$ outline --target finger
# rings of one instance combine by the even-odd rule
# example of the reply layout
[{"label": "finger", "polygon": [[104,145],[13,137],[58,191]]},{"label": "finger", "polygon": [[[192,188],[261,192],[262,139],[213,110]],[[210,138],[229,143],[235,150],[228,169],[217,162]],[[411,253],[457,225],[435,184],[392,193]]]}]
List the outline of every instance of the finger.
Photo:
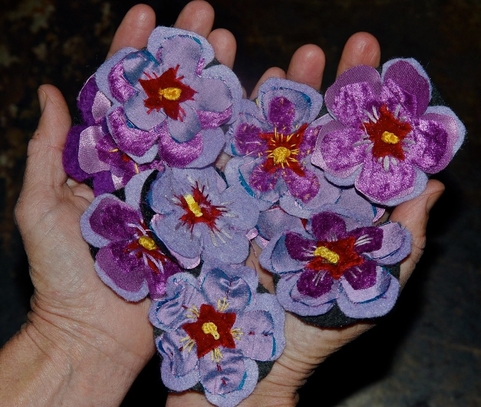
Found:
[{"label": "finger", "polygon": [[216,29],[208,35],[207,39],[212,46],[213,46],[216,58],[220,63],[225,65],[232,69],[233,68],[236,54],[236,42],[235,38],[231,32],[225,29]]},{"label": "finger", "polygon": [[306,44],[297,49],[292,57],[287,71],[286,78],[293,81],[303,83],[308,85],[319,91],[321,87],[322,78],[325,66],[325,55],[321,48],[313,44]]},{"label": "finger", "polygon": [[286,78],[286,74],[285,71],[280,68],[276,67],[272,67],[266,70],[266,71],[261,77],[255,86],[251,94],[251,99],[255,99],[257,96],[258,91],[261,84],[263,83],[268,79],[273,77],[278,78]]},{"label": "finger", "polygon": [[125,16],[117,30],[114,36],[107,58],[111,56],[120,49],[126,47],[133,47],[139,49],[144,48],[147,44],[148,38],[155,26],[155,11],[150,7],[143,4],[138,4],[130,9]]},{"label": "finger", "polygon": [[51,85],[42,85],[39,89],[39,96],[42,112],[38,127],[28,145],[27,161],[25,173],[24,188],[28,189],[33,187],[38,188],[56,188],[66,182],[67,177],[62,164],[62,152],[71,123],[70,117],[67,105],[62,95],[58,89]]},{"label": "finger", "polygon": [[411,253],[407,259],[402,263],[401,270],[400,281],[402,286],[404,285],[412,273],[416,264],[419,260],[424,250],[426,239],[426,228],[430,210],[443,193],[444,189],[444,185],[440,182],[436,180],[430,180],[427,184],[426,188],[421,195],[411,200],[398,205],[393,211],[389,220],[400,223],[410,231],[413,240]]},{"label": "finger", "polygon": [[381,53],[380,46],[376,38],[372,35],[366,32],[359,32],[354,34],[349,38],[344,47],[338,67],[337,75],[352,67],[359,65],[366,65],[374,67],[378,67],[380,63]]},{"label": "finger", "polygon": [[202,36],[207,38],[212,29],[214,21],[214,10],[210,4],[205,1],[195,0],[187,4],[180,13],[174,25],[177,28],[192,31]]}]

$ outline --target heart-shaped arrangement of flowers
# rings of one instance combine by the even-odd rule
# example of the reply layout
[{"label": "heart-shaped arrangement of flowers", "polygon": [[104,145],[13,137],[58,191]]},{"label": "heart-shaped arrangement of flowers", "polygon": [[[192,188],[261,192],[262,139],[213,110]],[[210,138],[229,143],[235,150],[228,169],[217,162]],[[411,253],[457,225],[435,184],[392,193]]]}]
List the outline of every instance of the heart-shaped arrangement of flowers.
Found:
[{"label": "heart-shaped arrangement of flowers", "polygon": [[[394,59],[377,69],[360,65],[341,74],[323,96],[308,86],[281,79],[270,79],[261,85],[256,101],[243,99],[240,82],[230,69],[216,62],[211,44],[193,32],[158,26],[151,35],[146,49],[124,48],[107,60],[83,86],[77,101],[84,122],[71,128],[64,151],[64,167],[71,178],[91,185],[96,197],[81,219],[81,232],[93,251],[96,271],[103,282],[127,301],[139,301],[148,296],[152,301],[149,317],[155,328],[155,341],[162,360],[161,371],[164,384],[173,391],[192,389],[204,392],[211,404],[233,407],[249,395],[284,349],[284,312],[289,311],[306,322],[323,327],[340,327],[358,320],[383,316],[393,308],[399,293],[399,263],[411,253],[411,235],[401,225],[384,219],[386,210],[423,192],[429,175],[444,169],[464,141],[465,127],[450,109],[433,103],[431,82],[421,65],[413,59]],[[245,265],[249,255],[260,252],[258,263],[275,277],[275,295],[268,292],[259,283],[256,270]]]}]

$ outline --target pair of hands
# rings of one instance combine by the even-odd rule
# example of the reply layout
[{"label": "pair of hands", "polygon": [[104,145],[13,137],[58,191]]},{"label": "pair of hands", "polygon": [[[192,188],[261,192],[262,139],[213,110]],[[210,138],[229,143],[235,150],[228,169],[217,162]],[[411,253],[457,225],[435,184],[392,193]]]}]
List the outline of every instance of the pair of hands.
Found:
[{"label": "pair of hands", "polygon": [[[120,403],[134,379],[154,353],[153,332],[147,317],[150,303],[148,299],[135,303],[128,303],[103,284],[94,271],[93,260],[79,229],[79,218],[94,197],[90,189],[67,178],[62,165],[62,151],[71,122],[67,106],[60,92],[54,86],[44,85],[38,90],[42,113],[38,127],[28,146],[28,158],[23,188],[16,209],[16,217],[29,260],[31,278],[35,288],[29,321],[19,334],[27,337],[29,342],[49,357],[54,371],[67,377],[69,385],[63,389],[65,398],[84,394],[85,400],[79,399],[76,404],[113,406]],[[322,329],[306,325],[291,315],[286,316],[286,348],[267,377],[259,383],[253,394],[242,402],[241,406],[291,406],[297,403],[297,391],[316,367],[335,351],[370,328],[369,324],[361,323],[342,329]],[[413,235],[412,254],[401,264],[401,285],[407,281],[422,253],[425,242],[425,232],[429,211],[442,193],[444,186],[431,179],[422,195],[395,208],[389,219],[402,223]],[[232,68],[234,63],[236,44],[231,32],[221,29],[212,30],[215,12],[207,2],[198,0],[187,4],[174,25],[179,28],[193,31],[207,38],[214,48],[218,61]],[[325,62],[323,51],[315,45],[304,45],[295,52],[286,72],[278,68],[269,68],[259,80],[259,84],[270,77],[280,77],[307,84],[320,90]],[[115,34],[108,57],[124,46],[143,48],[155,24],[155,14],[149,6],[137,5],[128,12]],[[361,64],[377,67],[380,61],[380,50],[377,40],[367,33],[357,33],[350,38],[344,48],[337,74],[353,66]],[[201,394],[187,392],[168,396],[167,403],[169,407],[210,405]],[[70,385],[77,389],[69,394]]]}]

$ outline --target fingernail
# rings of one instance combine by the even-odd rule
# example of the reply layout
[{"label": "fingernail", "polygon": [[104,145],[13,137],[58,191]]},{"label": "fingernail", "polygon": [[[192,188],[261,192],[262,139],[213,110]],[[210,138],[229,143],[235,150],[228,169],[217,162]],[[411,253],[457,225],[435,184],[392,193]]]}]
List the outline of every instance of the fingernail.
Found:
[{"label": "fingernail", "polygon": [[40,111],[42,114],[45,108],[47,96],[46,92],[39,88],[37,92],[39,101],[40,109]]}]

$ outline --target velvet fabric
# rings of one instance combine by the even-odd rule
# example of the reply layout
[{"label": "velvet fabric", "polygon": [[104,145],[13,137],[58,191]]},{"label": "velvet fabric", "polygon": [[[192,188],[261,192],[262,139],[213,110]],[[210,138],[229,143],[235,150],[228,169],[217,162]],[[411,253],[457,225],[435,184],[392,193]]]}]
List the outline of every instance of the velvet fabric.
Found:
[{"label": "velvet fabric", "polygon": [[371,201],[380,205],[393,206],[419,195],[425,188],[428,176],[445,168],[463,142],[466,130],[464,126],[451,109],[444,106],[430,106],[432,87],[428,76],[420,64],[412,59],[394,59],[383,65],[380,73],[368,66],[357,66],[341,74],[326,91],[325,102],[331,118],[321,129],[312,158],[312,163],[326,171],[327,178],[337,185],[352,185]]}]

